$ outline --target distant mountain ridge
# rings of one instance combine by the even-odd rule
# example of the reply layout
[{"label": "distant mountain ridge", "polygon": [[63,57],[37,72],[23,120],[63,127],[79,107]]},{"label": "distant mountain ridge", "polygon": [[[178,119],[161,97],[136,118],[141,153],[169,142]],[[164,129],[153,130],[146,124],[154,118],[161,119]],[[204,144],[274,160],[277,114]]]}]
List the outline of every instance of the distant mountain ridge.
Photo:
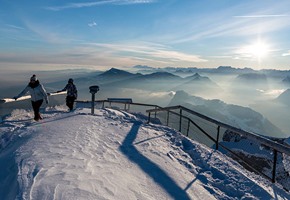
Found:
[{"label": "distant mountain ridge", "polygon": [[189,67],[185,68],[181,67],[174,67],[156,68],[148,66],[145,66],[137,65],[132,67],[134,68],[132,69],[143,70],[147,72],[149,71],[153,72],[154,70],[155,72],[160,71],[165,71],[173,73],[181,74],[196,73],[203,73],[224,74],[236,74],[257,73],[263,73],[268,76],[275,77],[281,77],[279,78],[285,77],[285,73],[286,74],[290,76],[290,70],[285,70],[267,69],[255,70],[249,67],[241,68],[237,68],[230,66],[220,66],[216,68],[207,68]]},{"label": "distant mountain ridge", "polygon": [[97,76],[96,79],[103,87],[120,87],[141,89],[152,90],[156,91],[161,90],[169,91],[176,90],[181,87],[187,87],[191,91],[195,91],[200,89],[201,87],[198,82],[202,81],[202,87],[204,87],[204,90],[211,85],[218,86],[207,77],[201,76],[197,73],[184,78],[166,71],[160,71],[147,74],[135,73],[131,73],[124,70],[116,69],[117,68],[112,68]]},{"label": "distant mountain ridge", "polygon": [[227,124],[240,128],[244,130],[273,137],[273,133],[276,133],[278,137],[286,136],[283,132],[264,117],[259,113],[249,108],[231,104],[227,104],[220,100],[215,99],[211,100],[207,100],[200,97],[193,96],[183,91],[177,91],[175,95],[170,102],[169,106],[178,105],[182,105],[188,108],[190,108],[205,115]]}]

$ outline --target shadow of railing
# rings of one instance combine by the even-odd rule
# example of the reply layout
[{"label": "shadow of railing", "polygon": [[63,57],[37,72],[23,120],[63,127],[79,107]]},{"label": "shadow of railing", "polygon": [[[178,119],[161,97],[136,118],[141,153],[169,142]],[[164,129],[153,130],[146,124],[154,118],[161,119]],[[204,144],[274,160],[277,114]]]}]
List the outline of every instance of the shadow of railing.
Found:
[{"label": "shadow of railing", "polygon": [[[238,161],[244,168],[252,172],[254,172],[270,180],[274,183],[280,180],[284,173],[289,178],[290,170],[290,147],[282,144],[281,141],[276,138],[272,138],[249,132],[243,130],[221,122],[189,109],[182,106],[175,106],[163,108],[157,105],[137,103],[119,102],[111,102],[108,100],[97,100],[95,107],[100,108],[104,108],[106,107],[126,110],[132,112],[146,114],[144,113],[149,113],[148,122],[162,124],[178,130],[186,136],[208,146],[208,147],[216,149]],[[239,140],[244,148],[239,150],[237,146],[236,140]],[[234,142],[227,142],[225,136],[234,138]],[[90,101],[80,102],[78,103],[90,105]],[[285,190],[289,191],[289,186],[282,185]],[[253,158],[255,154],[263,156],[262,157]],[[252,157],[251,156],[254,150],[254,153]],[[177,109],[178,111],[173,111]]]},{"label": "shadow of railing", "polygon": [[189,200],[190,198],[184,190],[178,186],[174,180],[165,172],[157,165],[144,156],[135,148],[134,143],[135,140],[137,136],[141,123],[137,122],[135,122],[120,147],[121,152],[131,161],[135,163],[159,185],[174,199],[176,199]]},{"label": "shadow of railing", "polygon": [[[169,126],[178,130],[186,136],[228,155],[239,162],[244,167],[250,171],[254,172],[272,181],[273,183],[278,182],[283,185],[284,189],[289,190],[289,186],[283,184],[285,183],[278,181],[282,178],[276,175],[282,176],[284,174],[289,177],[290,165],[290,161],[285,158],[290,157],[290,147],[283,144],[277,141],[273,138],[266,137],[261,135],[243,130],[224,123],[179,105],[175,106],[146,110],[149,114],[148,119],[149,123],[151,120],[151,113],[157,114],[157,118],[159,118],[162,124]],[[237,146],[238,142],[240,142],[240,146]],[[269,169],[266,172],[265,168]]]}]

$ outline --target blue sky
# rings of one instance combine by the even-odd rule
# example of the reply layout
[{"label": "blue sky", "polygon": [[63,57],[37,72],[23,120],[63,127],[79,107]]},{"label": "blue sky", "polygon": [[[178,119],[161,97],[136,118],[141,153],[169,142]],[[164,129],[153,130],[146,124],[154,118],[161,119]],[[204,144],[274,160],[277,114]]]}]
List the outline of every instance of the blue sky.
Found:
[{"label": "blue sky", "polygon": [[281,69],[290,69],[290,0],[284,0],[179,0],[110,0],[88,1],[33,0],[22,1],[0,0],[0,70],[18,68],[30,70],[34,68],[49,69],[76,68],[84,67],[98,69],[139,65],[146,65],[154,67],[208,67],[229,66],[242,68],[249,67],[256,69],[268,68]]}]

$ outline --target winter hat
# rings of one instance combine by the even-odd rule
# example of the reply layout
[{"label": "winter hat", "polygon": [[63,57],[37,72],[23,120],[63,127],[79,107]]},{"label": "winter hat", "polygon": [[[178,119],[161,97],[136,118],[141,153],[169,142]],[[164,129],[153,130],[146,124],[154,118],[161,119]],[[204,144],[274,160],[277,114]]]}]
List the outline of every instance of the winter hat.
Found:
[{"label": "winter hat", "polygon": [[73,83],[73,79],[71,77],[68,81],[68,83]]},{"label": "winter hat", "polygon": [[38,80],[35,74],[30,78],[30,81],[37,81]]}]

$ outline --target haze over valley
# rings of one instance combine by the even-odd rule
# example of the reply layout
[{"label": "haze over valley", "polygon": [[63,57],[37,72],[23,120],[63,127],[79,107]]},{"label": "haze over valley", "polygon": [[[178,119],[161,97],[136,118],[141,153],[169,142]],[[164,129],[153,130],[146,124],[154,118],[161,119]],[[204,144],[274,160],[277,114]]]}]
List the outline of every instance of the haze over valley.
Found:
[{"label": "haze over valley", "polygon": [[[130,69],[132,70],[112,68],[108,70],[98,71],[84,69],[51,71],[35,71],[41,82],[45,87],[48,92],[54,92],[64,87],[67,82],[68,78],[73,78],[79,92],[78,100],[90,100],[89,86],[94,85],[98,85],[101,89],[96,95],[96,99],[100,100],[114,97],[119,98],[132,98],[134,102],[161,105],[159,106],[178,105],[184,105],[204,114],[223,122],[261,134],[276,137],[285,137],[290,136],[290,127],[288,121],[290,114],[288,114],[290,103],[290,96],[288,88],[290,88],[290,71],[268,70],[255,70],[248,68],[243,69],[230,67],[206,68],[156,68],[145,66],[135,66]],[[1,89],[0,98],[6,98],[15,96],[25,87],[32,72],[20,73],[15,71],[9,74],[0,81],[6,84],[1,84],[0,91]],[[240,123],[245,120],[249,123],[245,126]]]}]

